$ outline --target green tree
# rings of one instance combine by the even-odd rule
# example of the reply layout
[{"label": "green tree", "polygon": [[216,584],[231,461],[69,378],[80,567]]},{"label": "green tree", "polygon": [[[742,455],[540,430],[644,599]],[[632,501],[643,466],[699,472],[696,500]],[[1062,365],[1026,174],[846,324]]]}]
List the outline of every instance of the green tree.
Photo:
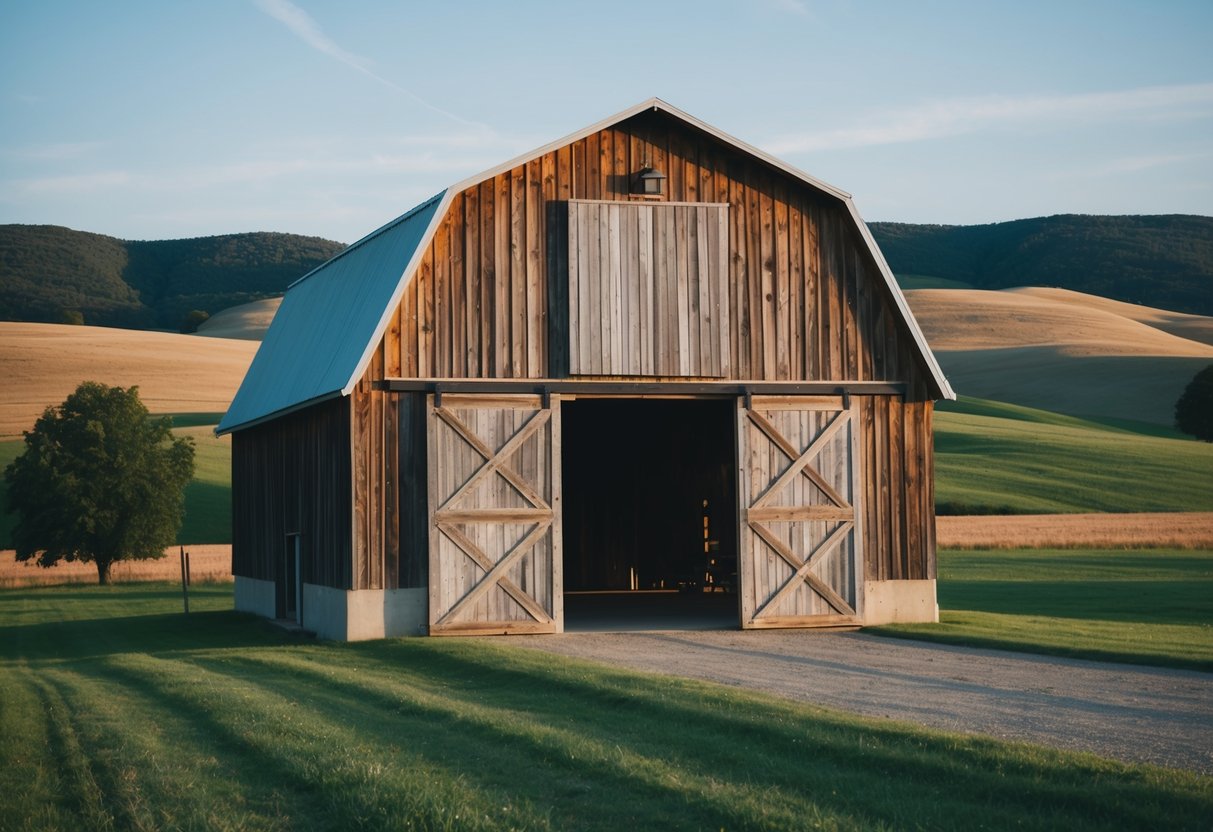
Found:
[{"label": "green tree", "polygon": [[1213,364],[1196,373],[1181,395],[1175,406],[1175,425],[1181,431],[1202,440],[1213,442]]},{"label": "green tree", "polygon": [[180,332],[184,334],[191,334],[196,332],[201,325],[209,319],[210,315],[204,310],[194,309],[187,313],[184,317],[180,326]]},{"label": "green tree", "polygon": [[111,387],[94,382],[84,382],[57,408],[48,407],[25,437],[25,450],[4,470],[10,508],[18,517],[12,534],[18,561],[35,559],[46,568],[61,560],[94,562],[100,584],[109,584],[111,564],[118,560],[159,558],[174,541],[183,517],[185,487],[194,473],[194,446],[189,438],[173,438],[169,417],[152,418],[139,398],[137,388]]}]

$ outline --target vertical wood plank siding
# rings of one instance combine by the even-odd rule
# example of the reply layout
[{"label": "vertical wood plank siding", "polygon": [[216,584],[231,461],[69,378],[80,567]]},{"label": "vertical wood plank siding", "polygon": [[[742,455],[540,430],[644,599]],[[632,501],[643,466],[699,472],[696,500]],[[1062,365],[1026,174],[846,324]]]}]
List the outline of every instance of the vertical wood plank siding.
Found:
[{"label": "vertical wood plank siding", "polygon": [[[568,348],[570,375],[727,377],[729,326],[727,256],[727,205],[640,203],[570,201],[568,205],[566,237],[550,240],[549,245],[567,245],[568,308],[550,308],[553,318],[569,322],[564,332],[553,326],[553,336],[565,343],[552,345],[553,356]],[[596,342],[586,336],[586,326],[601,325],[603,338]],[[672,240],[665,230],[672,224],[676,237]],[[670,348],[655,347],[668,339]]]},{"label": "vertical wood plank siding", "polygon": [[351,588],[350,461],[350,400],[338,399],[313,406],[270,422],[234,433],[232,451],[233,533],[233,574],[263,580],[275,580],[275,567],[286,554],[287,534],[300,534],[303,582],[338,588]]},{"label": "vertical wood plank siding", "polygon": [[[364,589],[395,586],[400,534],[399,506],[383,462],[401,442],[393,397],[370,388],[373,381],[385,377],[442,378],[541,378],[567,375],[572,343],[592,350],[633,333],[622,331],[624,308],[609,322],[577,315],[589,298],[573,297],[568,282],[568,227],[551,227],[569,214],[563,200],[629,200],[630,176],[646,162],[666,173],[666,199],[673,202],[727,203],[727,280],[719,306],[727,308],[729,337],[720,343],[723,377],[739,380],[903,381],[909,391],[905,399],[861,397],[858,420],[866,577],[873,580],[935,577],[930,403],[925,374],[886,286],[842,203],[660,113],[647,112],[505,172],[454,196],[408,287],[366,375],[353,394],[353,483],[356,586]],[[702,303],[678,273],[664,285],[674,288],[669,303]],[[646,345],[638,334],[641,351],[666,352],[684,348],[681,340]],[[692,253],[676,250],[677,228],[665,229],[680,263]],[[606,256],[599,261],[609,287],[612,263]],[[588,372],[611,376],[611,367],[593,366]]]}]

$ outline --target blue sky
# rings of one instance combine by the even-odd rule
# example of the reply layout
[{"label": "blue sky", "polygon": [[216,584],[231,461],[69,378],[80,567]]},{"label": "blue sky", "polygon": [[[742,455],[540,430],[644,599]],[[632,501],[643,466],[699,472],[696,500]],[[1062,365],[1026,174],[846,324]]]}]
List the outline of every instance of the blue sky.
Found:
[{"label": "blue sky", "polygon": [[446,186],[655,95],[853,195],[865,219],[914,222],[979,223],[1058,213],[1213,213],[1213,2],[981,2],[860,2],[856,0],[739,0],[735,2],[320,2],[316,0],[214,0],[210,2],[75,2],[4,0],[0,6],[0,223],[51,223],[132,239],[158,239],[257,230],[289,231],[351,242]]}]

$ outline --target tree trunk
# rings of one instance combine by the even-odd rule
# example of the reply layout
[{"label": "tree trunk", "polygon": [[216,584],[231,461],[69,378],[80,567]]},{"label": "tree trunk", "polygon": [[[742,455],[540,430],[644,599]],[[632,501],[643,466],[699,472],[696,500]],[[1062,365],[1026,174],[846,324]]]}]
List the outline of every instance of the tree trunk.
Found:
[{"label": "tree trunk", "polygon": [[110,572],[113,560],[97,558],[95,562],[98,574],[99,585],[105,586],[110,585]]}]

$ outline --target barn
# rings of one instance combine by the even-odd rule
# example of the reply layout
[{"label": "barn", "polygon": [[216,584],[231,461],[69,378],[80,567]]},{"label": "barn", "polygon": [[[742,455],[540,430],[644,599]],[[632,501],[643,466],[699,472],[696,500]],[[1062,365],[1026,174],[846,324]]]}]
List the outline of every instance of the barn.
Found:
[{"label": "barn", "polygon": [[291,286],[218,431],[232,434],[233,568],[237,609],[296,623],[326,638],[562,632],[567,605],[588,594],[727,597],[730,626],[745,628],[842,626],[937,619],[932,437],[933,401],[954,396],[851,197],[655,98],[445,190],[354,244]]}]

